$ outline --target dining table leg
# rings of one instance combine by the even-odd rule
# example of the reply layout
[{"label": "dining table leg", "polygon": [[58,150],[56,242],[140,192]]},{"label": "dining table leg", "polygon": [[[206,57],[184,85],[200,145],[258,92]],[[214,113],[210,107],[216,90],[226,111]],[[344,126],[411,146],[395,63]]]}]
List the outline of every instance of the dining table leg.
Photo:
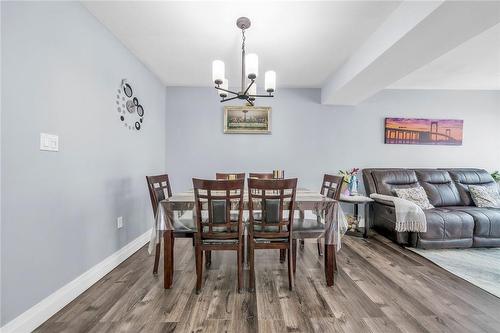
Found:
[{"label": "dining table leg", "polygon": [[163,241],[164,247],[164,288],[169,290],[172,286],[173,281],[174,261],[174,256],[173,252],[174,248],[174,236],[172,230],[167,230],[163,232],[164,242]]},{"label": "dining table leg", "polygon": [[333,244],[326,244],[326,241],[325,244],[324,257],[325,263],[325,272],[326,282],[327,286],[333,286],[334,284],[334,274],[336,267],[336,260],[335,245]]},{"label": "dining table leg", "polygon": [[278,250],[281,252],[279,252],[280,254],[280,263],[284,263],[286,259],[286,251],[287,250],[283,249]]}]

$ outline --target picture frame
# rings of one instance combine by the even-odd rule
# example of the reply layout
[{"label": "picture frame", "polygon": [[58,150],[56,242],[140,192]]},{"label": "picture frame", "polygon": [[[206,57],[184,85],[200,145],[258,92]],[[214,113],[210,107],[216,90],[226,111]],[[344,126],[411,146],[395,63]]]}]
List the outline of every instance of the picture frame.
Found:
[{"label": "picture frame", "polygon": [[440,119],[418,118],[385,118],[385,125],[384,144],[402,144],[425,145],[436,145],[459,146],[463,145],[463,129],[464,121],[459,119]]},{"label": "picture frame", "polygon": [[229,134],[271,134],[271,113],[272,109],[271,107],[251,106],[224,106],[224,133]]}]

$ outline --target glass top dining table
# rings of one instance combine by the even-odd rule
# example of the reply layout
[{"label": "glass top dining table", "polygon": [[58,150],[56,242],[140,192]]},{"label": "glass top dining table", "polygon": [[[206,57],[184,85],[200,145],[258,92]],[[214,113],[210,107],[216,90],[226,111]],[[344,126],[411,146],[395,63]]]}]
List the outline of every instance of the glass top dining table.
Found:
[{"label": "glass top dining table", "polygon": [[[298,188],[296,192],[295,206],[295,210],[300,212],[300,217],[303,218],[305,211],[312,211],[318,218],[324,226],[324,233],[318,237],[324,237],[325,243],[325,270],[333,269],[333,263],[328,263],[332,256],[331,252],[340,250],[342,237],[348,229],[347,221],[341,207],[337,201],[327,197],[317,192],[302,188]],[[157,211],[149,245],[149,253],[153,252],[156,244],[160,242],[162,233],[166,232],[173,237],[173,232],[192,231],[192,221],[191,226],[187,226],[181,218],[174,218],[182,216],[187,212],[195,212],[195,201],[194,192],[192,189],[187,191],[173,194],[172,196],[160,202]],[[245,190],[243,201],[244,210],[248,210],[248,192]],[[327,273],[327,284],[330,285],[328,278]]]}]

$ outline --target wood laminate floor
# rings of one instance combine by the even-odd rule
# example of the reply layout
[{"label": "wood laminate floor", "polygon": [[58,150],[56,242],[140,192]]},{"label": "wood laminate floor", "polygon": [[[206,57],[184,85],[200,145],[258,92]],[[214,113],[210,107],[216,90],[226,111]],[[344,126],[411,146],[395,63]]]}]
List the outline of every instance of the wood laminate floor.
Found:
[{"label": "wood laminate floor", "polygon": [[[144,247],[38,328],[37,332],[289,332],[500,332],[500,299],[451,274],[416,254],[402,248],[375,234],[370,240],[346,236],[338,258],[339,270],[335,278],[335,286],[330,288],[325,285],[322,260],[317,254],[315,242],[307,242],[304,250],[298,252],[295,291],[288,291],[286,264],[279,264],[279,251],[260,250],[256,257],[256,292],[252,293],[246,290],[239,295],[236,291],[236,254],[229,252],[212,253],[212,267],[204,275],[202,292],[198,295],[194,293],[195,275],[193,249],[190,240],[176,240],[175,250],[176,258],[174,287],[170,290],[163,290],[161,276],[152,276],[153,259]],[[248,286],[248,276],[245,270],[245,282]]]}]

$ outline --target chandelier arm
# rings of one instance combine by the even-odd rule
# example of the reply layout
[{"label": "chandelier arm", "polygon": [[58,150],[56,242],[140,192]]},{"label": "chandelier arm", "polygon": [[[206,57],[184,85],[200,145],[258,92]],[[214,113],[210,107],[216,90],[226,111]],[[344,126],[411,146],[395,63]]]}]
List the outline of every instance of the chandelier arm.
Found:
[{"label": "chandelier arm", "polygon": [[234,94],[235,95],[240,95],[236,92],[235,92],[228,90],[215,86],[216,89],[222,91],[223,91]]},{"label": "chandelier arm", "polygon": [[248,98],[245,100],[252,106],[254,106],[254,103]]},{"label": "chandelier arm", "polygon": [[274,97],[274,95],[247,95],[250,97]]},{"label": "chandelier arm", "polygon": [[234,96],[236,97],[232,97],[227,99],[222,99],[221,102],[225,102],[239,98],[237,97],[239,96]]},{"label": "chandelier arm", "polygon": [[247,93],[252,85],[256,82],[254,81],[256,80],[252,79],[251,82],[243,93],[243,95],[247,95]]}]

